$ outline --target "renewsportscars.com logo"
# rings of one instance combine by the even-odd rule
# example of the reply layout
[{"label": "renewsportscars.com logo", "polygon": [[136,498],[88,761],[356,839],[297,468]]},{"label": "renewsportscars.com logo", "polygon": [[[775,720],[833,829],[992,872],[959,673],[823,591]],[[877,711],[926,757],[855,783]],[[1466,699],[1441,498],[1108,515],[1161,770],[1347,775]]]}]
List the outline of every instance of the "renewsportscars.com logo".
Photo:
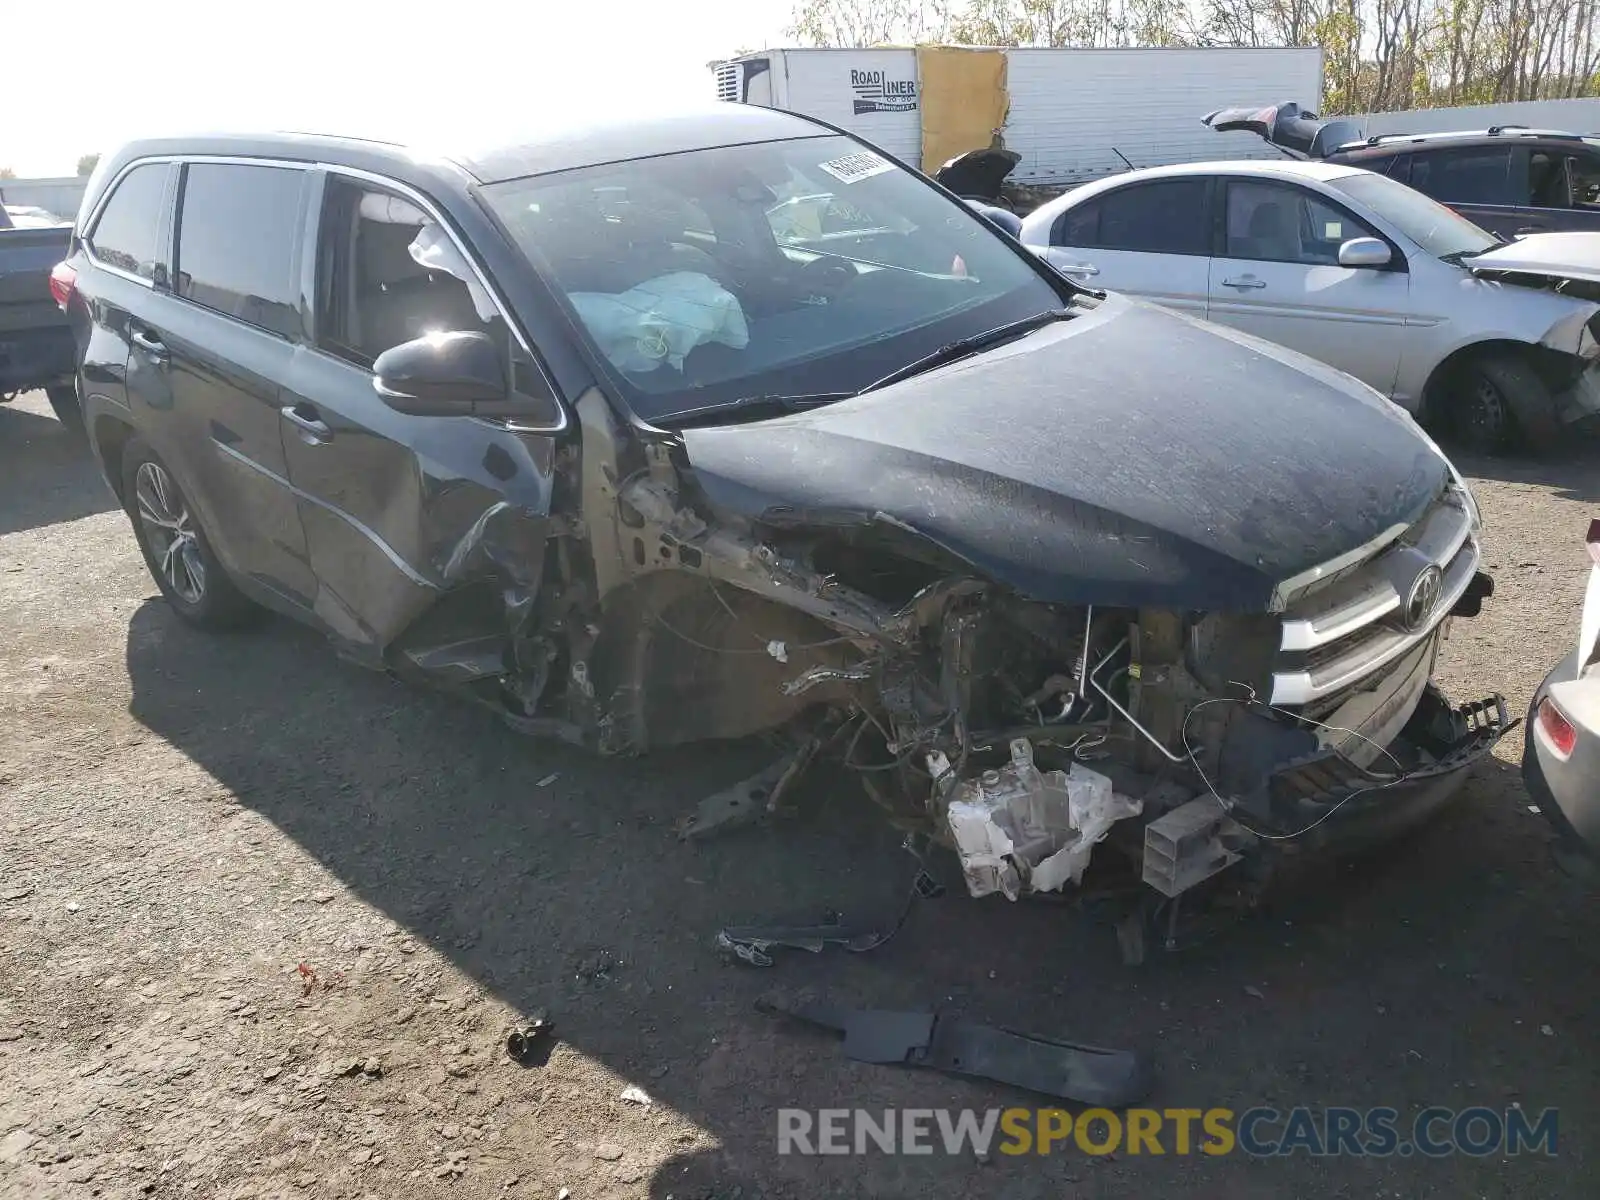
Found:
[{"label": "renewsportscars.com logo", "polygon": [[1556,1154],[1559,1110],[1547,1107],[1534,1118],[1518,1106],[1508,1109],[1427,1107],[1405,1121],[1395,1108],[1296,1107],[1283,1111],[1265,1106],[1239,1111],[1223,1108],[1128,1109],[1119,1113],[1098,1107],[1075,1115],[1059,1109],[780,1109],[777,1115],[777,1150],[782,1155],[843,1155],[877,1153],[913,1155],[1021,1155],[1077,1152],[1088,1155],[1245,1155],[1264,1158],[1282,1156],[1423,1157]]}]

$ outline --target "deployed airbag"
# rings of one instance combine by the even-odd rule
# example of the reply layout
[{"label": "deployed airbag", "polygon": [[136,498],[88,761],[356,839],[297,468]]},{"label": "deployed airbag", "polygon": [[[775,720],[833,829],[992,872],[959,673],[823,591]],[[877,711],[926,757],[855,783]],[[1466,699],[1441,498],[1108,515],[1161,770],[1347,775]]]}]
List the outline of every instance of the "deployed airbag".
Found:
[{"label": "deployed airbag", "polygon": [[695,272],[676,272],[651,279],[623,293],[572,292],[568,298],[608,359],[621,371],[637,373],[652,371],[665,362],[680,368],[685,357],[696,347],[713,341],[740,350],[749,343],[748,325],[738,299],[708,276]]}]

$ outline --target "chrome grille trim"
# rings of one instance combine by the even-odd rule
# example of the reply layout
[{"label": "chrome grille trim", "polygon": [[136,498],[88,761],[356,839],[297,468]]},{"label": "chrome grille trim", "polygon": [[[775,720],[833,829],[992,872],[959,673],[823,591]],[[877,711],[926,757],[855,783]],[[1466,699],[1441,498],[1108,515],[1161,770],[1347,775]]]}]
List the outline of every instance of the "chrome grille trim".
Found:
[{"label": "chrome grille trim", "polygon": [[[1335,561],[1344,575],[1294,601],[1283,616],[1280,650],[1284,658],[1273,677],[1272,704],[1301,705],[1329,696],[1384,668],[1432,635],[1471,583],[1480,563],[1480,550],[1474,534],[1472,516],[1463,496],[1452,487],[1414,524],[1352,571],[1346,557]],[[1414,580],[1432,565],[1444,575],[1437,599],[1420,620],[1407,629],[1400,618]],[[1322,577],[1334,574],[1327,563]]]}]

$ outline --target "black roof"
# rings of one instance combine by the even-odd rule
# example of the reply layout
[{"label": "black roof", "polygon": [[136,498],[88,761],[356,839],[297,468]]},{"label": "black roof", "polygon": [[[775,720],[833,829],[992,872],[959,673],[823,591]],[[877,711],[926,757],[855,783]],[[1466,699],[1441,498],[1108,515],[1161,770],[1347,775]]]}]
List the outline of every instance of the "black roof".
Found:
[{"label": "black roof", "polygon": [[1452,145],[1468,147],[1505,144],[1510,139],[1548,140],[1596,144],[1596,137],[1572,132],[1512,125],[1490,127],[1486,130],[1384,134],[1341,144],[1328,154],[1346,158],[1377,157],[1417,144],[1448,142]]},{"label": "black roof", "polygon": [[576,119],[543,129],[526,140],[486,147],[455,146],[433,149],[362,138],[312,133],[203,134],[142,139],[123,145],[103,163],[102,180],[133,159],[177,155],[234,156],[302,161],[324,161],[349,167],[410,177],[445,172],[483,183],[643,157],[730,145],[833,134],[830,128],[788,112],[735,103],[713,102],[702,108],[653,115],[641,114],[622,119]]}]

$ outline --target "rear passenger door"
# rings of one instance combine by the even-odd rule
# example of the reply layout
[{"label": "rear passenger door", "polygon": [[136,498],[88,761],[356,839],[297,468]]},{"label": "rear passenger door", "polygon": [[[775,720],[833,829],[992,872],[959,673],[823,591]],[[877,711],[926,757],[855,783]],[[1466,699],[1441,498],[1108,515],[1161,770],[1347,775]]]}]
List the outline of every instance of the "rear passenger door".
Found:
[{"label": "rear passenger door", "polygon": [[1529,213],[1532,203],[1529,181],[1529,158],[1526,146],[1505,145],[1446,147],[1418,150],[1409,155],[1409,174],[1400,176],[1413,187],[1457,211],[1484,228],[1508,238],[1536,230],[1537,220]]},{"label": "rear passenger door", "polygon": [[[386,406],[375,390],[371,365],[383,351],[429,332],[482,331],[502,345],[513,390],[539,394],[541,378],[454,237],[411,191],[328,170],[320,178],[318,233],[303,269],[315,296],[312,346],[297,358],[282,414],[290,474],[296,488],[317,582],[315,611],[324,626],[358,659],[380,663],[389,645],[445,592],[490,571],[530,606],[541,576],[553,477],[554,440],[548,433],[472,416],[413,416]],[[553,400],[543,409],[548,427],[561,424]]]},{"label": "rear passenger door", "polygon": [[150,406],[157,409],[169,461],[200,510],[208,536],[234,574],[296,607],[308,606],[314,587],[297,506],[288,481],[280,430],[279,393],[303,329],[298,283],[308,168],[197,159],[181,165],[170,294],[135,332],[133,356],[151,381]]},{"label": "rear passenger door", "polygon": [[232,574],[253,590],[293,608],[309,604],[313,583],[295,501],[289,486],[279,430],[278,393],[301,330],[297,283],[307,170],[285,165],[258,165],[200,159],[179,164],[170,271],[153,287],[149,302],[129,318],[129,392],[135,396],[140,425],[195,504],[203,529]]},{"label": "rear passenger door", "polygon": [[1064,211],[1053,226],[1046,259],[1075,282],[1133,295],[1202,317],[1206,315],[1210,237],[1210,180],[1202,176],[1135,183],[1102,192]]}]

